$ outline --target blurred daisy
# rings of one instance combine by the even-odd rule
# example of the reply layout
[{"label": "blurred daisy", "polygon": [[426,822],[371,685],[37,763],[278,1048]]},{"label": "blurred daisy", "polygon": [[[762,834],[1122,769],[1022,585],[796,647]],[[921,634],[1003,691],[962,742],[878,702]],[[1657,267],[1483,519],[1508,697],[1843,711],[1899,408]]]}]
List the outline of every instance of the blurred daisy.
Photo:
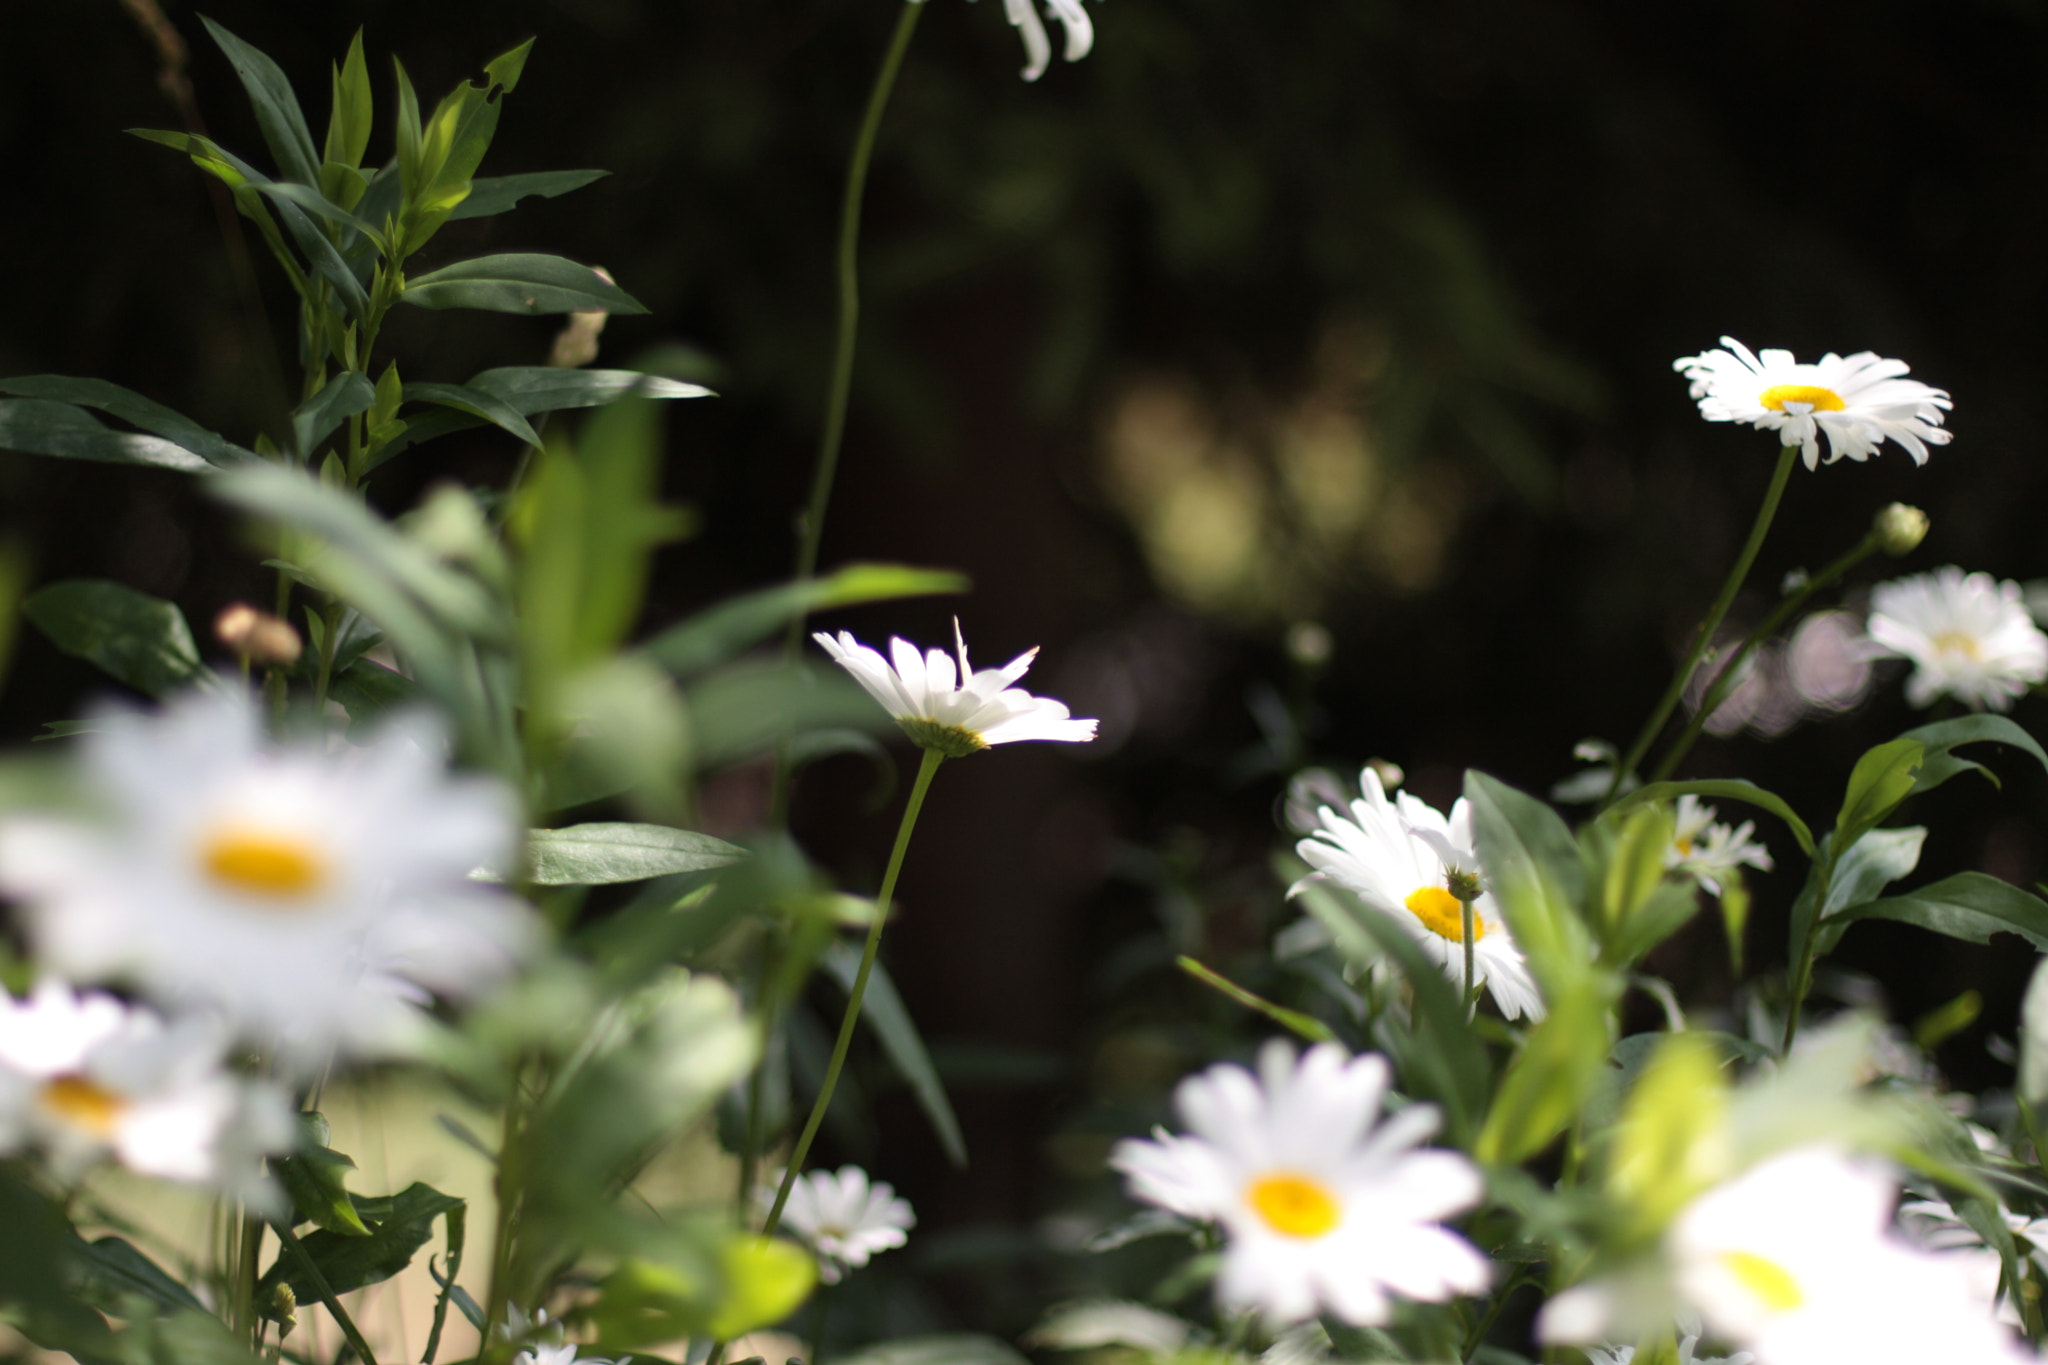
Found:
[{"label": "blurred daisy", "polygon": [[40,963],[73,979],[129,981],[162,1003],[216,1009],[245,1040],[313,1069],[334,1054],[381,1055],[406,1050],[426,1023],[418,1007],[428,993],[464,997],[508,974],[536,938],[531,913],[500,888],[467,879],[478,865],[505,866],[518,838],[517,804],[496,781],[447,775],[441,763],[400,733],[388,732],[367,748],[338,754],[266,744],[252,699],[240,692],[178,697],[158,715],[112,712],[81,743],[87,782],[107,818],[96,823],[51,816],[0,822],[0,888],[20,900],[23,924]]},{"label": "blurred daisy", "polygon": [[[1477,869],[1468,803],[1460,798],[1448,817],[1404,791],[1390,802],[1376,772],[1368,767],[1360,776],[1361,798],[1350,803],[1350,818],[1325,805],[1316,812],[1321,827],[1297,844],[1297,853],[1318,870],[1292,890],[1313,879],[1326,879],[1346,888],[1371,907],[1396,919],[1440,965],[1451,980],[1462,983],[1464,930],[1460,903],[1448,888],[1448,873]],[[1473,901],[1474,977],[1486,985],[1506,1018],[1543,1018],[1543,1002],[1490,892]]]},{"label": "blurred daisy", "polygon": [[281,1195],[261,1171],[260,1158],[291,1152],[297,1132],[290,1102],[282,1088],[242,1080],[221,1070],[227,1035],[211,1018],[186,1017],[168,1026],[159,1015],[100,993],[78,994],[67,986],[46,980],[23,1002],[0,990],[0,1153],[39,1148],[56,1178],[67,1185],[109,1155],[134,1172],[212,1186],[273,1213],[282,1211]]},{"label": "blurred daisy", "polygon": [[[1027,62],[1022,74],[1026,81],[1036,81],[1049,67],[1051,48],[1047,31],[1031,0],[1004,0],[1006,15],[1010,23],[1018,29],[1026,49]],[[1093,46],[1093,27],[1081,0],[1045,0],[1046,8],[1064,28],[1064,60],[1071,62],[1085,57]]]},{"label": "blurred daisy", "polygon": [[1774,866],[1766,848],[1752,837],[1755,824],[1748,820],[1737,826],[1716,822],[1717,808],[1703,803],[1693,794],[1684,794],[1676,800],[1673,843],[1666,856],[1666,865],[1692,874],[1711,894],[1721,894],[1720,878],[1745,865],[1767,872]]},{"label": "blurred daisy", "polygon": [[1126,1175],[1132,1196],[1188,1217],[1221,1224],[1228,1237],[1217,1282],[1218,1299],[1230,1310],[1260,1309],[1274,1323],[1307,1322],[1324,1309],[1353,1324],[1372,1325],[1388,1321],[1394,1295],[1429,1303],[1487,1290],[1490,1263],[1465,1240],[1439,1223],[1479,1202],[1484,1186],[1476,1166],[1458,1152],[1411,1150],[1434,1131],[1437,1119],[1429,1105],[1411,1105],[1378,1126],[1390,1069],[1377,1054],[1350,1059],[1338,1044],[1319,1044],[1297,1059],[1291,1046],[1275,1039],[1260,1051],[1258,1077],[1239,1065],[1221,1064],[1183,1081],[1175,1092],[1176,1109],[1192,1133],[1180,1138],[1157,1130],[1153,1140],[1123,1140],[1113,1150],[1110,1165]]},{"label": "blurred daisy", "polygon": [[1951,434],[1940,427],[1951,404],[1947,393],[1906,378],[1909,366],[1865,352],[1844,359],[1830,352],[1817,363],[1797,364],[1789,351],[1767,349],[1757,355],[1731,337],[1722,337],[1724,347],[1677,360],[1674,365],[1691,383],[1691,393],[1706,420],[1740,422],[1777,432],[1782,445],[1802,445],[1805,465],[1813,470],[1819,461],[1818,436],[1825,431],[1829,445],[1828,463],[1846,457],[1861,463],[1888,438],[1906,448],[1916,464],[1925,464],[1928,444],[1947,444]]},{"label": "blurred daisy", "polygon": [[[792,1185],[781,1224],[800,1235],[818,1255],[820,1278],[827,1284],[837,1283],[848,1269],[863,1267],[874,1254],[906,1245],[908,1231],[917,1222],[911,1206],[886,1182],[871,1182],[865,1170],[850,1164],[837,1172],[815,1171],[805,1173]],[[764,1210],[771,1205],[784,1173],[777,1172],[772,1183],[758,1192]]]},{"label": "blurred daisy", "polygon": [[923,655],[899,637],[889,643],[892,662],[843,631],[836,637],[817,631],[812,637],[878,701],[918,745],[958,758],[999,744],[1027,740],[1089,741],[1095,737],[1096,720],[1072,718],[1064,704],[1011,686],[1029,669],[1038,651],[1034,647],[1001,669],[972,671],[956,617],[957,672],[953,658],[936,648]]},{"label": "blurred daisy", "polygon": [[1958,566],[1949,566],[1881,584],[1872,589],[1868,634],[1880,656],[1907,657],[1916,667],[1905,687],[1909,704],[1924,708],[1946,693],[1973,707],[2003,711],[2031,685],[2048,679],[2048,637],[2035,625],[2016,581],[1999,582],[1984,572],[1965,574]]}]

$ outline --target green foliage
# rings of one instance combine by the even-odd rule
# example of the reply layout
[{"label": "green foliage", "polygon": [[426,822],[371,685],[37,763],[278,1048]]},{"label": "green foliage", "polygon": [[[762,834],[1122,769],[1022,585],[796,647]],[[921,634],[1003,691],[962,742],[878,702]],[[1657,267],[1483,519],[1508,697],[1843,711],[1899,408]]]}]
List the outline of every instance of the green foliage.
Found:
[{"label": "green foliage", "polygon": [[[171,409],[120,386],[98,379],[45,375],[0,378],[0,394],[98,409],[166,440],[216,467],[229,467],[256,458],[253,453],[230,442]],[[30,453],[63,454],[57,450]],[[192,467],[166,463],[165,467]]]},{"label": "green foliage", "polygon": [[671,627],[640,646],[649,657],[680,678],[702,673],[758,644],[795,617],[872,602],[968,591],[968,580],[958,573],[886,564],[850,564],[819,578],[741,594]]},{"label": "green foliage", "polygon": [[[964,1168],[968,1163],[965,1141],[942,1083],[905,1004],[881,963],[874,963],[862,1002],[862,1018],[873,1030],[892,1066],[906,1080],[952,1164]],[[835,940],[824,952],[818,964],[846,992],[852,989],[862,952],[849,941]]]},{"label": "green foliage", "polygon": [[1495,897],[1547,1000],[1580,990],[1590,968],[1592,945],[1582,910],[1586,895],[1585,873],[1571,831],[1549,806],[1476,771],[1466,774],[1466,799],[1471,803],[1474,833],[1490,893]]},{"label": "green foliage", "polygon": [[532,253],[511,253],[465,260],[409,279],[400,297],[407,303],[428,309],[467,308],[529,315],[594,310],[625,314],[646,313],[645,307],[590,268],[559,257]]},{"label": "green foliage", "polygon": [[686,872],[706,871],[731,865],[745,856],[744,850],[702,833],[647,824],[603,822],[584,824],[561,829],[531,831],[528,836],[529,880],[540,886],[593,885],[638,881]]},{"label": "green foliage", "polygon": [[788,1242],[743,1235],[726,1235],[712,1257],[689,1262],[656,1263],[642,1258],[628,1258],[600,1284],[599,1298],[587,1314],[597,1329],[603,1350],[617,1350],[694,1335],[723,1341],[779,1321],[800,1305],[816,1283],[817,1271],[809,1255]]},{"label": "green foliage", "polygon": [[1655,802],[1672,801],[1682,795],[1738,800],[1758,807],[1781,819],[1792,832],[1802,851],[1810,857],[1814,852],[1814,840],[1809,828],[1783,799],[1751,782],[1740,779],[1712,779],[1653,783],[1640,787],[1617,800],[1608,810],[1608,814],[1618,814],[1639,805]]},{"label": "green foliage", "polygon": [[60,650],[96,665],[115,679],[153,697],[163,697],[190,686],[218,686],[218,679],[199,657],[196,643],[181,611],[173,604],[107,580],[77,580],[45,586],[22,601],[21,610]]},{"label": "green foliage", "polygon": [[158,467],[190,473],[203,472],[211,468],[207,461],[179,444],[157,437],[111,430],[83,409],[72,404],[45,399],[0,399],[0,449],[71,459]]},{"label": "green foliage", "polygon": [[323,1299],[323,1289],[336,1296],[383,1281],[403,1271],[432,1235],[433,1222],[462,1207],[464,1202],[417,1181],[396,1194],[378,1197],[348,1196],[367,1233],[338,1233],[321,1228],[298,1240],[311,1267],[285,1248],[257,1283],[259,1299],[271,1294],[279,1284],[287,1284],[302,1303]]},{"label": "green foliage", "polygon": [[356,1168],[353,1159],[329,1148],[330,1128],[323,1115],[312,1110],[298,1114],[299,1138],[295,1153],[272,1161],[271,1168],[293,1204],[293,1227],[309,1222],[326,1231],[343,1236],[367,1236],[371,1234],[345,1187],[346,1173]]}]

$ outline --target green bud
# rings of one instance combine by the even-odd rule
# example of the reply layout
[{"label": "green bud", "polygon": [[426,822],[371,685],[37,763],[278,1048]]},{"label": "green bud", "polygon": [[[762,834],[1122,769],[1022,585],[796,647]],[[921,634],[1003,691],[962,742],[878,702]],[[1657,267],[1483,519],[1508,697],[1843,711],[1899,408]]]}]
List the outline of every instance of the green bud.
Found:
[{"label": "green bud", "polygon": [[1483,883],[1479,872],[1450,867],[1446,872],[1446,888],[1453,897],[1463,903],[1475,902],[1483,893]]},{"label": "green bud", "polygon": [[979,735],[961,726],[944,724],[925,718],[902,717],[897,721],[907,735],[922,748],[936,751],[948,758],[961,758],[988,748],[988,743]]},{"label": "green bud", "polygon": [[1920,509],[1901,503],[1891,503],[1882,510],[1875,520],[1874,529],[1881,539],[1881,547],[1890,556],[1901,557],[1913,550],[1922,542],[1929,529],[1929,517]]}]

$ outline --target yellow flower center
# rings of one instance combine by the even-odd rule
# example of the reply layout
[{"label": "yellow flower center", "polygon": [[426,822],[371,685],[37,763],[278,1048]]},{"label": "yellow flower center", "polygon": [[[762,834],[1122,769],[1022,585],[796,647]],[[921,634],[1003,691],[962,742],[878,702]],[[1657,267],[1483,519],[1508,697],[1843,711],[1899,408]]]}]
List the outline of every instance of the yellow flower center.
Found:
[{"label": "yellow flower center", "polygon": [[1745,1251],[1726,1251],[1719,1258],[1740,1284],[1773,1312],[1785,1312],[1798,1308],[1805,1300],[1792,1274],[1782,1266],[1763,1257]]},{"label": "yellow flower center", "polygon": [[[1464,939],[1462,911],[1460,901],[1445,888],[1431,886],[1421,888],[1411,894],[1404,903],[1426,928],[1448,941],[1462,943]],[[1475,943],[1483,938],[1487,931],[1483,918],[1475,910],[1473,914],[1473,939]]]},{"label": "yellow flower center", "polygon": [[203,846],[201,861],[206,873],[216,882],[234,890],[280,900],[303,900],[319,891],[327,879],[327,867],[319,852],[299,837],[274,832],[231,826],[214,831]]},{"label": "yellow flower center", "polygon": [[1690,857],[1694,849],[1694,841],[1688,836],[1681,836],[1675,840],[1675,845],[1682,858]]},{"label": "yellow flower center", "polygon": [[1846,406],[1844,400],[1831,389],[1810,385],[1783,384],[1770,386],[1759,395],[1761,406],[1783,412],[1787,404],[1793,403],[1806,405],[1813,411],[1843,411]]},{"label": "yellow flower center", "polygon": [[1961,631],[1948,631],[1934,636],[1931,642],[1939,655],[1959,655],[1972,662],[1982,662],[1981,644],[1975,636]]},{"label": "yellow flower center", "polygon": [[1295,1172],[1282,1171],[1267,1174],[1254,1181],[1248,1193],[1248,1201],[1269,1227],[1285,1236],[1306,1239],[1320,1238],[1333,1230],[1340,1220],[1341,1206],[1335,1195],[1321,1182],[1310,1176]]},{"label": "yellow flower center", "polygon": [[69,1074],[54,1078],[43,1086],[39,1098],[43,1107],[61,1119],[99,1139],[110,1137],[128,1103],[124,1098],[79,1075]]}]

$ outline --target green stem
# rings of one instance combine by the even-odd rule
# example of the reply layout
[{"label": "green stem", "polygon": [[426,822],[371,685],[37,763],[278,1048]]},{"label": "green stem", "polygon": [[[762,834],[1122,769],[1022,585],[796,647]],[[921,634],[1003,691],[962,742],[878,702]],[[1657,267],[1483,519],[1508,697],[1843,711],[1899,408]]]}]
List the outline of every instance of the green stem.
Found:
[{"label": "green stem", "polygon": [[1661,700],[1621,762],[1617,766],[1602,804],[1611,804],[1620,793],[1625,776],[1634,771],[1670,717],[1692,675],[1753,564],[1777,510],[1794,463],[1802,449],[1797,445],[1784,446],[1766,494],[1743,550],[1701,624],[1686,659],[1682,662]]},{"label": "green stem", "polygon": [[[864,189],[882,119],[924,3],[906,0],[872,89],[852,153],[841,209],[836,256],[837,296],[837,328],[823,424],[809,499],[801,525],[793,581],[804,582],[814,577],[843,438],[851,387],[859,317],[858,247]],[[773,827],[780,828],[786,823],[790,779],[789,746],[787,737],[778,745],[771,806]],[[807,614],[799,611],[792,619],[784,643],[784,659],[795,660],[801,645]]]},{"label": "green stem", "polygon": [[1856,545],[1833,561],[1795,592],[1783,598],[1717,674],[1684,731],[1658,765],[1650,780],[1657,783],[1666,780],[1682,761],[1708,721],[1739,682],[1741,666],[1755,650],[1818,593],[1831,586],[1884,545],[1882,534],[1874,530]]},{"label": "green stem", "polygon": [[288,1253],[294,1258],[350,1345],[366,1365],[377,1365],[376,1358],[367,1341],[339,1301],[317,1264],[289,1228],[280,1223],[273,1223],[272,1227]]},{"label": "green stem", "polygon": [[1474,913],[1471,901],[1460,897],[1461,915],[1463,971],[1463,995],[1468,1007],[1468,1018],[1476,1014],[1475,983]]},{"label": "green stem", "polygon": [[793,1152],[763,1229],[764,1235],[773,1235],[831,1099],[860,1016],[863,998],[876,958],[894,889],[924,798],[944,755],[935,749],[927,749],[908,800],[877,900],[872,924],[823,1082]]}]

